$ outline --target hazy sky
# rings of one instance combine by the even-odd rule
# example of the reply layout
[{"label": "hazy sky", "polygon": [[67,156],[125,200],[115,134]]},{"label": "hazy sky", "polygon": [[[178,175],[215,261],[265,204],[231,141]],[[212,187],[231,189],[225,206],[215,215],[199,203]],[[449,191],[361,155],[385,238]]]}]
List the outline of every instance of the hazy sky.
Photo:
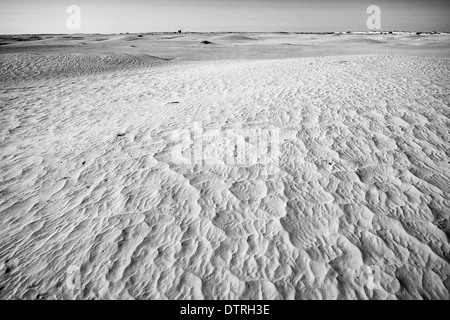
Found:
[{"label": "hazy sky", "polygon": [[[108,33],[131,32],[174,31],[181,29],[185,31],[348,31],[367,30],[366,21],[370,14],[366,13],[368,5],[378,5],[381,9],[381,30],[442,31],[450,31],[450,0],[266,0],[0,0],[0,34],[31,33]],[[70,5],[78,5],[81,10],[81,29],[73,31],[67,28],[66,21],[69,16],[65,10]]]}]

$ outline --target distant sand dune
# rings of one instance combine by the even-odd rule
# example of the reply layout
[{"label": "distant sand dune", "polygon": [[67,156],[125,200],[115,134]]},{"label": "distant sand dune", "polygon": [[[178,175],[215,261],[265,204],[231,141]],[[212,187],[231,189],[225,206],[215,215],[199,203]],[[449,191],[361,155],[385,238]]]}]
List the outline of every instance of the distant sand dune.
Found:
[{"label": "distant sand dune", "polygon": [[134,55],[106,52],[102,53],[79,53],[57,54],[48,54],[44,55],[27,53],[3,54],[0,63],[0,82],[14,82],[34,79],[75,76],[115,71],[127,68],[132,68],[156,65],[162,62],[162,59],[143,54]]},{"label": "distant sand dune", "polygon": [[252,41],[257,40],[257,39],[247,36],[239,34],[232,34],[230,35],[224,35],[212,37],[211,39],[221,40],[234,41]]}]

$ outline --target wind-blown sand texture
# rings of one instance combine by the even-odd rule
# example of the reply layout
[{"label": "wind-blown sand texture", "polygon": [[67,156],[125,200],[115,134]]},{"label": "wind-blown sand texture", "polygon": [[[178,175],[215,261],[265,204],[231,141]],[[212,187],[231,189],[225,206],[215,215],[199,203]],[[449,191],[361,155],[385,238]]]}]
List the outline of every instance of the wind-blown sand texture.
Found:
[{"label": "wind-blown sand texture", "polygon": [[[216,34],[146,34],[142,39],[136,35],[83,35],[74,40],[51,36],[27,42],[4,38],[0,47],[0,153],[0,298],[5,299],[440,299],[450,299],[450,68],[448,35],[376,35]],[[173,133],[192,132],[193,124],[200,124],[204,133],[249,130],[275,130],[279,135],[277,166],[262,164],[235,164],[224,161],[190,163],[181,160],[196,147]],[[80,276],[80,289],[67,285],[68,269],[76,267]],[[216,142],[204,136],[202,147],[206,150]],[[253,143],[240,137],[248,149]],[[164,54],[164,41],[170,41],[168,48]]]}]

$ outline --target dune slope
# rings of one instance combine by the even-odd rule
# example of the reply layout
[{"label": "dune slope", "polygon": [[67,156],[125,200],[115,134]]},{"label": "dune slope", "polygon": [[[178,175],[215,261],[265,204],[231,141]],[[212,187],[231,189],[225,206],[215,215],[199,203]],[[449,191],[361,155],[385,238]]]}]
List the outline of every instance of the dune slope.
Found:
[{"label": "dune slope", "polygon": [[[73,77],[40,79],[4,84],[0,90],[0,155],[0,298],[20,299],[89,298],[106,299],[449,299],[450,281],[450,131],[450,60],[387,54],[272,60],[190,62]],[[232,150],[243,159],[228,159],[224,150]],[[68,276],[78,276],[75,286],[68,284]],[[263,154],[267,158],[245,158]]]}]

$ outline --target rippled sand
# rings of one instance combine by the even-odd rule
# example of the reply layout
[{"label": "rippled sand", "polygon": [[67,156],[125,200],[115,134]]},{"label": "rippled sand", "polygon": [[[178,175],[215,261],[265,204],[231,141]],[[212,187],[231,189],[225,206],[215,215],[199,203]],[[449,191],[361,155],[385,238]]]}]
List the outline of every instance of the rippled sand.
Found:
[{"label": "rippled sand", "polygon": [[[269,58],[257,47],[255,59],[239,59],[191,61],[192,50],[177,58],[155,52],[130,54],[116,48],[114,52],[91,49],[77,52],[59,48],[46,49],[14,44],[0,46],[0,110],[0,298],[5,299],[335,299],[450,299],[450,60],[433,51],[386,52],[360,54],[355,43],[353,54],[294,57],[295,49],[286,49],[283,59]],[[222,152],[236,143],[258,155],[258,144],[247,135],[267,135],[277,138],[266,140],[274,161],[232,161]],[[250,49],[254,40],[238,35],[211,35],[206,39],[213,43],[223,41],[217,55],[226,55],[225,40]],[[278,42],[298,43],[300,51],[305,41],[319,41],[289,35]],[[312,44],[318,50],[333,41]],[[278,46],[274,36],[267,48]],[[377,50],[369,40],[367,50]],[[201,158],[192,158],[201,149]]]}]

